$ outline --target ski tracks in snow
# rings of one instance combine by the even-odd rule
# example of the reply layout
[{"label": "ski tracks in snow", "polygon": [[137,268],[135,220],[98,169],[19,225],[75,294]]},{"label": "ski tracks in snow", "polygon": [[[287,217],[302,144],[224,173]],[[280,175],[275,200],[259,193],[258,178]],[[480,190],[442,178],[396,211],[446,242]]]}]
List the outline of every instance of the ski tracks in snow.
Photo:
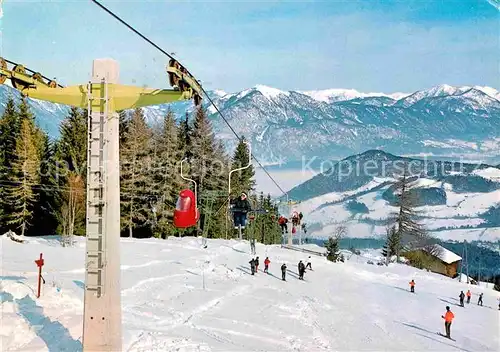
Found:
[{"label": "ski tracks in snow", "polygon": [[239,286],[223,295],[209,301],[199,306],[187,314],[182,314],[179,318],[172,320],[161,321],[160,324],[166,324],[168,329],[172,329],[184,324],[191,324],[191,321],[203,313],[213,309],[229,298],[240,295],[248,291],[251,286]]},{"label": "ski tracks in snow", "polygon": [[279,306],[280,309],[290,314],[287,316],[294,319],[311,328],[313,333],[312,337],[314,342],[309,346],[302,346],[304,342],[296,337],[291,336],[287,337],[291,348],[295,350],[332,351],[332,349],[330,341],[320,324],[314,317],[319,316],[313,304],[314,300],[306,296],[300,298],[292,305],[283,305]]},{"label": "ski tracks in snow", "polygon": [[197,343],[188,338],[173,338],[160,332],[142,332],[130,346],[128,347],[127,352],[146,352],[144,351],[153,352],[177,351],[188,352],[210,352],[212,351],[209,346],[204,343]]}]

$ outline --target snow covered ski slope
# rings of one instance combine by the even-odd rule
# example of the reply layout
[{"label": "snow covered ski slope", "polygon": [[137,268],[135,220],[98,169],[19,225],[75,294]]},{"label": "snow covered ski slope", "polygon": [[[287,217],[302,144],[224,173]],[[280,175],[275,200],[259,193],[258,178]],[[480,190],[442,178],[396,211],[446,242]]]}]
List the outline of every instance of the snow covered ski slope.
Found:
[{"label": "snow covered ski slope", "polygon": [[[406,266],[394,264],[384,267],[366,264],[366,259],[354,255],[345,263],[329,263],[322,257],[312,257],[312,271],[307,270],[304,282],[297,279],[297,264],[299,260],[307,261],[307,255],[275,246],[256,245],[260,261],[259,272],[254,276],[249,275],[250,247],[248,242],[208,240],[208,248],[202,249],[201,240],[194,238],[171,238],[167,240],[148,239],[144,240],[122,239],[122,271],[123,351],[451,351],[500,351],[498,292],[485,288],[480,288]],[[29,238],[26,244],[17,243],[1,237],[0,284],[1,310],[0,351],[80,351],[81,347],[84,267],[84,239],[79,239],[74,248],[62,248],[56,238]],[[40,299],[36,299],[36,266],[34,262],[41,251],[45,257],[44,275],[46,282]],[[447,304],[456,316],[451,327],[451,340],[436,334],[444,332],[443,316]],[[460,290],[472,290],[472,302],[464,308],[457,306]],[[287,282],[281,280],[280,265],[284,261],[288,264]],[[262,273],[266,256],[271,260],[269,275]],[[408,283],[412,279],[416,280],[416,294],[410,293]],[[484,307],[476,306],[479,292],[484,292]]]}]

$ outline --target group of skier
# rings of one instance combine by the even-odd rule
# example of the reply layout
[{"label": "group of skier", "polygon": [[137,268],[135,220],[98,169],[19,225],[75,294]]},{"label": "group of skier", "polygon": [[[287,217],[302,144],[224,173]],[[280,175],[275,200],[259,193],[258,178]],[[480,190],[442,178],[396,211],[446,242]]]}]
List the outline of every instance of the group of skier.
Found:
[{"label": "group of skier", "polygon": [[[467,304],[470,304],[470,302],[472,294],[470,290],[466,290],[468,291],[464,294],[463,290],[459,295],[460,304],[463,308],[464,306],[464,300],[466,296],[467,298]],[[480,293],[478,297],[478,300],[477,305],[483,306],[483,293]],[[499,308],[500,310],[500,305]]]},{"label": "group of skier", "polygon": [[[292,233],[296,233],[298,225],[299,227],[300,225],[302,230],[306,235],[307,231],[306,224],[302,222],[303,217],[303,213],[301,212],[294,211],[291,216],[292,224]],[[289,221],[287,218],[282,215],[278,218],[278,223],[281,229],[282,234],[288,233],[288,227],[287,225]]]},{"label": "group of skier", "polygon": [[[299,280],[304,280],[304,274],[308,268],[312,271],[311,255],[308,259],[306,266],[301,259],[298,264],[298,268]],[[255,275],[258,271],[259,263],[259,256],[251,259],[249,263],[251,270],[251,275]],[[281,266],[282,281],[286,281],[287,264],[284,261]],[[269,274],[269,266],[271,262],[268,256],[264,261],[264,271],[262,272]]]},{"label": "group of skier", "polygon": [[[446,312],[442,317],[445,321],[445,334],[444,336],[451,339],[451,325],[453,318],[454,320],[454,315],[449,306],[446,306]],[[466,296],[467,298],[467,304],[470,304],[472,294],[470,290],[468,290],[465,294],[462,290],[459,296],[460,306],[464,307],[464,302]],[[410,292],[415,293],[415,286],[416,284],[413,278],[409,283],[410,287]],[[483,306],[483,293],[479,293],[477,305]],[[500,302],[499,304],[499,311],[500,309]]]},{"label": "group of skier", "polygon": [[[235,229],[239,228],[244,229],[246,225],[247,214],[252,211],[252,208],[245,192],[242,192],[239,197],[236,198],[231,201],[231,209],[233,216],[233,220]],[[296,228],[300,225],[305,235],[307,232],[306,224],[302,222],[303,217],[303,213],[295,211],[291,214],[292,226],[292,233],[296,233]],[[282,215],[278,219],[278,223],[281,229],[282,234],[288,233],[288,219]]]}]

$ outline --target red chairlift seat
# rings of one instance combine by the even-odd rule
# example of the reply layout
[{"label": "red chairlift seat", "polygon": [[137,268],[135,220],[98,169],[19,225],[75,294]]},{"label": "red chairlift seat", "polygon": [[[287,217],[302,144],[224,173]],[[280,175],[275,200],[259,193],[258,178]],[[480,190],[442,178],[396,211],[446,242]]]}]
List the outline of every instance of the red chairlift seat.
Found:
[{"label": "red chairlift seat", "polygon": [[200,213],[196,206],[196,202],[195,195],[192,190],[187,189],[183,189],[179,194],[173,219],[174,226],[178,228],[186,228],[190,227],[195,226],[200,217]]}]

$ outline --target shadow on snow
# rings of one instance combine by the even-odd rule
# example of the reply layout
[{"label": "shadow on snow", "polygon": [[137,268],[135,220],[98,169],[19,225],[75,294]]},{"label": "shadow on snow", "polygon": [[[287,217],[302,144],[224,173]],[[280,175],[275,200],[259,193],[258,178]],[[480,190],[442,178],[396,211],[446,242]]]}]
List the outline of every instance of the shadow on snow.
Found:
[{"label": "shadow on snow", "polygon": [[42,307],[36,305],[36,302],[30,297],[27,294],[23,299],[15,299],[19,309],[19,314],[27,321],[37,334],[45,343],[49,351],[66,351],[71,352],[78,351],[82,351],[82,345],[81,341],[73,339],[69,333],[68,329],[63,326],[59,321],[52,321],[44,315]]}]

